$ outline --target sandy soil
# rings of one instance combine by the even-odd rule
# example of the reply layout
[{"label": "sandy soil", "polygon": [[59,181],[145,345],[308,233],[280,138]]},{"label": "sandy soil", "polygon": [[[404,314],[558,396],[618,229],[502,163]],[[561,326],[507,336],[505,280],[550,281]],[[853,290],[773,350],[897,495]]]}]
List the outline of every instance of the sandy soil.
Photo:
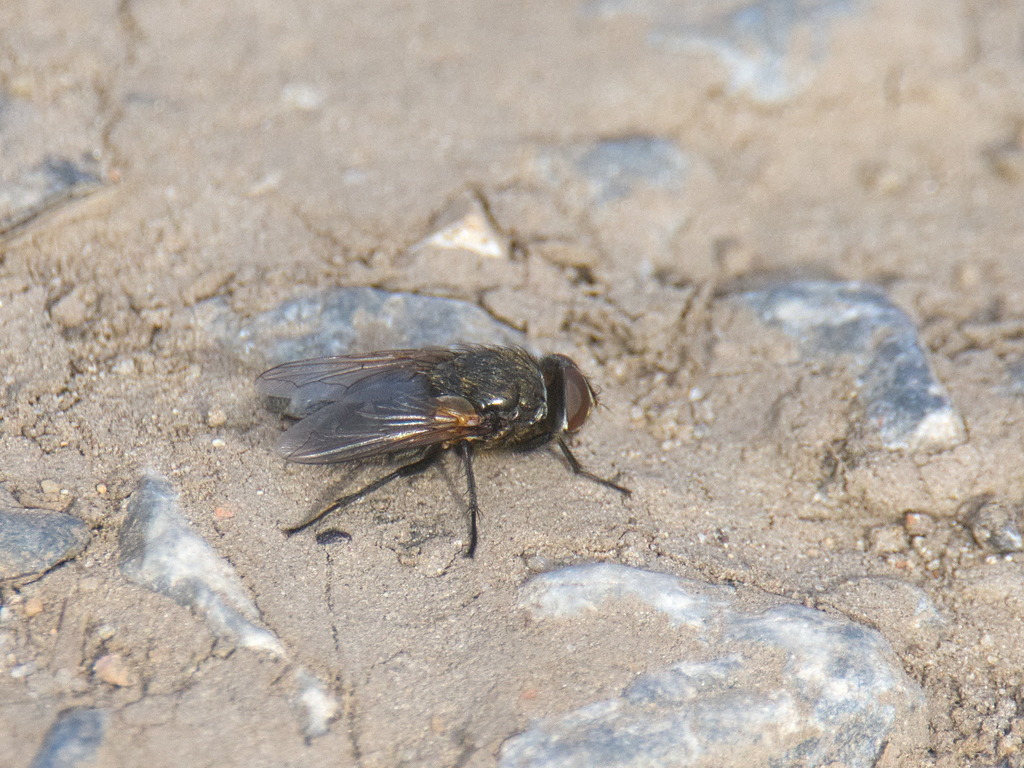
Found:
[{"label": "sandy soil", "polygon": [[[928,696],[930,744],[909,766],[1022,765],[1024,556],[994,554],[973,541],[965,512],[983,494],[1015,506],[1024,499],[1024,405],[1011,373],[1024,355],[1024,8],[1017,3],[878,2],[830,23],[826,56],[810,59],[811,78],[791,95],[770,103],[733,88],[715,57],[647,44],[655,2],[624,14],[592,14],[580,3],[217,3],[9,0],[0,6],[0,171],[8,182],[52,156],[95,165],[106,184],[0,240],[0,367],[4,374],[0,480],[23,506],[69,511],[95,530],[86,554],[32,583],[5,587],[10,642],[2,669],[32,660],[37,672],[23,679],[0,678],[1,763],[27,767],[56,711],[75,704],[105,706],[115,713],[98,765],[492,765],[501,740],[531,718],[621,686],[628,670],[597,670],[543,701],[520,694],[545,687],[551,661],[533,649],[511,607],[516,587],[537,568],[605,559],[717,582],[735,582],[845,614],[881,629]],[[479,557],[463,561],[452,543],[464,534],[456,467],[397,486],[344,522],[352,541],[331,549],[279,531],[350,479],[344,470],[287,466],[271,450],[280,426],[250,384],[259,368],[226,354],[199,326],[195,306],[217,296],[246,317],[318,288],[362,284],[467,299],[525,330],[537,348],[571,354],[595,378],[605,404],[576,442],[580,457],[598,472],[619,473],[636,490],[630,501],[570,478],[551,456],[481,456],[477,470],[485,514]],[[843,368],[799,363],[789,339],[762,329],[718,298],[751,278],[782,275],[862,280],[881,285],[912,318],[968,429],[964,445],[935,455],[885,451],[859,432],[855,384]],[[277,662],[224,648],[190,612],[124,581],[117,569],[117,530],[126,498],[146,467],[169,476],[194,527],[237,568],[269,625],[297,658],[341,692],[345,714],[328,735],[304,744]],[[606,201],[573,170],[579,151],[604,138],[662,136],[686,157],[678,177]],[[410,250],[453,199],[477,193],[514,247],[508,260],[434,260]],[[921,588],[940,612],[941,626],[923,632],[907,626],[904,603],[863,586],[876,577]],[[95,660],[114,653],[127,668],[115,685],[94,670]]]}]

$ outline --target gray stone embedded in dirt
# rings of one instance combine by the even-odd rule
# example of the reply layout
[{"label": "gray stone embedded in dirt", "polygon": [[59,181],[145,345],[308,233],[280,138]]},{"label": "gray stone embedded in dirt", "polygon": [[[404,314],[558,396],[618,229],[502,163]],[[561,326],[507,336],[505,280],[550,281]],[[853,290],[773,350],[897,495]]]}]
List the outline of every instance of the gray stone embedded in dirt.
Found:
[{"label": "gray stone embedded in dirt", "polygon": [[49,157],[37,165],[13,174],[13,178],[6,180],[0,173],[0,237],[11,233],[28,224],[35,218],[60,206],[85,196],[101,188],[104,184],[90,161],[74,162],[64,158]]},{"label": "gray stone embedded in dirt", "polygon": [[594,768],[686,767],[747,768],[762,766],[843,764],[849,768],[874,767],[887,745],[896,752],[919,748],[926,740],[923,692],[908,679],[884,638],[872,629],[800,605],[784,604],[754,614],[737,608],[733,590],[612,564],[569,567],[533,578],[522,588],[519,604],[539,620],[570,619],[584,611],[603,612],[613,601],[635,601],[666,615],[679,632],[680,658],[675,664],[637,676],[617,697],[597,701],[567,713],[542,719],[504,743],[500,756],[500,768],[563,768],[571,766]]},{"label": "gray stone embedded in dirt", "polygon": [[[278,658],[287,659],[287,653],[276,635],[261,625],[259,612],[232,566],[191,529],[179,512],[177,496],[166,479],[148,474],[139,483],[129,502],[127,517],[120,531],[121,571],[131,581],[171,598],[206,620],[214,634],[241,647],[267,652]],[[311,739],[325,734],[340,710],[340,703],[324,682],[301,666],[291,665],[300,726],[305,737]]]},{"label": "gray stone embedded in dirt", "polygon": [[167,480],[153,475],[144,476],[129,501],[127,517],[120,530],[120,569],[129,580],[171,598],[203,618],[217,636],[243,647],[266,651],[276,656],[284,656],[284,650],[276,636],[261,625],[259,613],[233,568],[190,528],[178,510],[177,497]]},{"label": "gray stone embedded in dirt", "polygon": [[647,40],[651,46],[671,50],[706,51],[715,56],[728,72],[730,90],[747,92],[753,99],[766,103],[783,101],[799,93],[810,83],[828,52],[831,29],[836,20],[853,15],[863,5],[862,0],[759,0],[752,2],[679,3],[672,0],[592,0],[583,7],[588,15],[603,17],[626,15],[642,18],[648,25]]},{"label": "gray stone embedded in dirt", "polygon": [[1003,389],[1008,395],[1019,397],[1024,395],[1024,360],[1015,360],[1008,364],[1006,369],[1007,377],[1007,383]]},{"label": "gray stone embedded in dirt", "polygon": [[0,498],[0,580],[28,578],[41,574],[58,564],[78,555],[90,541],[91,535],[88,526],[78,519],[66,514],[40,510],[27,510],[13,508],[14,500]]},{"label": "gray stone embedded in dirt", "polygon": [[612,600],[635,599],[665,614],[675,626],[687,625],[701,629],[713,611],[726,605],[732,594],[732,589],[683,580],[672,575],[613,565],[600,564],[564,568],[537,576],[525,584],[520,591],[519,606],[528,609],[535,618],[552,618],[574,615],[586,610],[599,611],[605,603]]},{"label": "gray stone embedded in dirt", "polygon": [[779,328],[799,342],[803,357],[822,359],[846,358],[855,374],[869,426],[878,431],[887,448],[937,451],[954,447],[965,440],[964,425],[949,396],[934,374],[918,337],[916,326],[906,314],[892,303],[880,288],[860,283],[817,281],[800,281],[740,294],[737,298],[753,309],[765,323]]},{"label": "gray stone embedded in dirt", "polygon": [[62,711],[47,733],[31,764],[31,768],[83,768],[90,764],[104,737],[107,715],[103,710],[90,708],[75,708]]},{"label": "gray stone embedded in dirt", "polygon": [[657,136],[632,136],[623,138],[602,140],[577,152],[576,165],[578,170],[590,184],[593,197],[600,203],[626,195],[637,185],[671,189],[679,188],[685,180],[689,164],[688,159],[675,142]]},{"label": "gray stone embedded in dirt", "polygon": [[[649,134],[636,134],[625,136],[540,146],[532,156],[531,173],[539,187],[550,187],[550,192],[558,201],[559,216],[568,217],[561,226],[550,220],[553,230],[539,240],[573,242],[579,238],[570,231],[579,229],[579,222],[586,222],[587,240],[594,238],[592,244],[580,243],[579,248],[586,250],[595,248],[611,259],[635,265],[644,275],[652,269],[652,264],[673,261],[678,257],[678,235],[687,228],[694,212],[686,191],[696,183],[709,182],[713,174],[712,167],[700,157],[684,150],[673,139]],[[568,218],[576,218],[577,224],[568,224]]]},{"label": "gray stone embedded in dirt", "polygon": [[645,188],[675,191],[681,189],[690,173],[691,158],[672,140],[658,136],[636,135],[619,138],[598,140],[593,142],[547,147],[539,153],[537,160],[539,173],[547,182],[557,185],[582,181],[584,196],[594,205],[604,205],[627,196],[636,190]]},{"label": "gray stone embedded in dirt", "polygon": [[463,343],[524,344],[525,336],[496,320],[475,304],[449,299],[404,293],[394,293],[366,287],[353,287],[322,291],[285,302],[276,308],[247,319],[238,316],[222,298],[211,299],[196,306],[197,319],[213,336],[245,359],[259,365],[272,365],[292,360],[370,350],[406,348]]}]

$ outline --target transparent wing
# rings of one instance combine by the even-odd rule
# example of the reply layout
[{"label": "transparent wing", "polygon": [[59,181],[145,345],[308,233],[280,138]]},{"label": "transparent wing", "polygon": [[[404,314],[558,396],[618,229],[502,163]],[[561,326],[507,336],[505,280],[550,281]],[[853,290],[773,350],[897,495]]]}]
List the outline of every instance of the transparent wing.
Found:
[{"label": "transparent wing", "polygon": [[329,403],[342,399],[345,393],[358,382],[369,377],[403,370],[410,373],[426,371],[430,366],[452,356],[452,350],[440,348],[429,348],[418,350],[398,350],[360,355],[316,358],[285,363],[262,373],[256,380],[256,387],[262,394],[289,400],[286,414],[295,418],[303,418]]},{"label": "transparent wing", "polygon": [[430,390],[424,366],[437,362],[435,355],[451,355],[446,349],[391,353],[357,358],[326,358],[287,364],[271,370],[259,377],[261,391],[294,399],[297,391],[306,399],[313,392],[321,406],[292,426],[282,437],[279,448],[288,460],[304,463],[330,463],[359,459],[481,435],[480,417],[469,402],[458,396],[436,396]]}]

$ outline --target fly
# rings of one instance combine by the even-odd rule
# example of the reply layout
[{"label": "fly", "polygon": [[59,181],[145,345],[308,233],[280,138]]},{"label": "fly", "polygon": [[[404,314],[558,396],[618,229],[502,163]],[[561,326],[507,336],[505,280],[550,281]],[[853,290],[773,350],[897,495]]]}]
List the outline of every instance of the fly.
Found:
[{"label": "fly", "polygon": [[474,450],[499,448],[522,453],[555,442],[574,473],[629,496],[630,489],[583,469],[563,438],[580,430],[596,403],[596,394],[576,363],[564,355],[535,356],[520,348],[507,346],[465,346],[461,347],[382,351],[359,355],[324,357],[285,363],[260,374],[255,384],[263,394],[290,400],[289,413],[300,418],[281,437],[278,448],[288,461],[312,464],[338,463],[401,454],[412,460],[285,530],[290,535],[378,490],[395,479],[417,475],[434,465],[449,448],[457,452],[465,469],[469,502],[470,531],[465,557],[473,557],[477,543],[478,502],[472,462]]}]

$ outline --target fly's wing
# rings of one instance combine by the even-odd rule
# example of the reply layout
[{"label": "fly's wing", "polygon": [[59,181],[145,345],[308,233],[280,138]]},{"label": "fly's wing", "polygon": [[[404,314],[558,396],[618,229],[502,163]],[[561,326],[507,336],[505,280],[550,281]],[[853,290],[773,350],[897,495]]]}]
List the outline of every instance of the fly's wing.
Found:
[{"label": "fly's wing", "polygon": [[452,354],[445,349],[407,352],[397,352],[362,358],[328,358],[287,364],[267,372],[260,379],[260,388],[267,393],[294,397],[295,392],[314,391],[325,404],[292,426],[282,437],[279,448],[288,460],[304,463],[330,463],[366,458],[481,435],[480,417],[470,403],[461,397],[436,396],[430,391],[424,365],[436,362],[436,355]]},{"label": "fly's wing", "polygon": [[351,387],[365,378],[396,370],[423,371],[432,365],[452,356],[452,350],[440,348],[430,348],[419,350],[397,350],[363,355],[322,357],[285,363],[262,373],[256,380],[257,390],[268,396],[286,399],[290,402],[284,413],[294,418],[303,418],[331,402],[340,400]]}]

